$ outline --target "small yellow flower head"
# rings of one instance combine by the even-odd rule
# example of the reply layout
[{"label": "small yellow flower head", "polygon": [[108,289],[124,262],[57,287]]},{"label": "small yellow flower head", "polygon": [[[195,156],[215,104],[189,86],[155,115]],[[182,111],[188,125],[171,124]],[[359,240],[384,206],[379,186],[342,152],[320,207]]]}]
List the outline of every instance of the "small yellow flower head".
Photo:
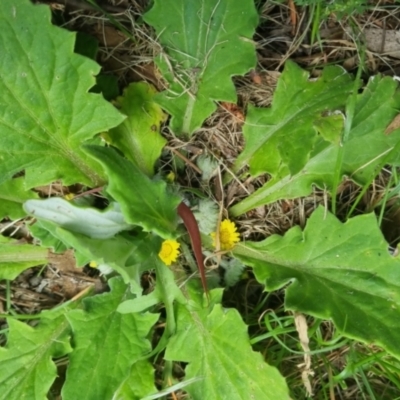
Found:
[{"label": "small yellow flower head", "polygon": [[89,266],[92,268],[97,268],[98,266],[97,262],[93,261],[90,261]]},{"label": "small yellow flower head", "polygon": [[65,199],[69,201],[70,200],[74,199],[75,195],[71,193],[67,194],[64,196]]},{"label": "small yellow flower head", "polygon": [[[236,243],[240,241],[240,237],[235,224],[231,221],[229,219],[225,219],[225,220],[221,222],[219,232],[219,241],[221,250],[226,251],[230,250],[234,247]],[[210,234],[214,240],[214,245],[216,248],[216,232]]]},{"label": "small yellow flower head", "polygon": [[179,250],[180,245],[177,241],[173,240],[165,240],[162,244],[161,250],[160,251],[158,255],[163,262],[168,266],[172,263],[176,261],[180,253]]}]

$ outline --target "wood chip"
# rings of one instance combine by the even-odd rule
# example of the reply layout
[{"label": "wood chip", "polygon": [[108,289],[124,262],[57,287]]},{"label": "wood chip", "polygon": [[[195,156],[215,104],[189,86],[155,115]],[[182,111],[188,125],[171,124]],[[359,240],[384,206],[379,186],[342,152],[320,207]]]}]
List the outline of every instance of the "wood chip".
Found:
[{"label": "wood chip", "polygon": [[400,114],[398,114],[387,127],[385,131],[385,134],[388,135],[394,131],[395,130],[399,128],[400,128]]},{"label": "wood chip", "polygon": [[[399,59],[400,59],[400,31],[396,30],[388,30],[376,28],[364,28],[363,33],[364,37],[367,48],[369,51]],[[347,28],[346,31],[349,36],[351,35],[351,28]]]}]

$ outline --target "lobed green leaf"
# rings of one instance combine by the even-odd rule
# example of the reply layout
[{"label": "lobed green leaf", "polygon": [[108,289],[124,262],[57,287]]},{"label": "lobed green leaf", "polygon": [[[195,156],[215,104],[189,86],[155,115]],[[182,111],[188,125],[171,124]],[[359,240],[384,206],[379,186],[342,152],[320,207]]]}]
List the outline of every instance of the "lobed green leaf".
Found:
[{"label": "lobed green leaf", "polygon": [[231,77],[235,75],[243,75],[256,65],[255,46],[251,39],[258,24],[258,16],[253,0],[234,1],[228,0],[156,0],[151,10],[143,16],[144,20],[154,27],[163,50],[156,62],[168,85],[168,89],[156,97],[159,104],[172,115],[170,127],[178,135],[189,135],[201,126],[204,120],[216,110],[215,101],[226,101],[236,103],[236,93]]},{"label": "lobed green leaf", "polygon": [[139,167],[128,160],[122,157],[113,148],[105,148],[98,146],[85,146],[86,151],[102,165],[106,172],[109,179],[107,191],[120,205],[123,214],[127,223],[141,226],[145,231],[154,232],[166,239],[171,238],[176,236],[177,219],[177,207],[182,200],[175,194],[168,191],[166,182],[159,180],[151,180]]},{"label": "lobed green leaf", "polygon": [[0,347],[0,384],[1,390],[0,395],[1,399],[14,400],[46,400],[48,392],[57,375],[57,368],[51,358],[58,358],[71,352],[70,339],[70,327],[63,313],[51,311],[40,313],[40,323],[36,328],[12,318],[8,318],[9,332],[8,340],[5,347]]},{"label": "lobed green leaf", "polygon": [[209,309],[194,308],[190,310],[181,304],[177,306],[177,331],[168,344],[164,359],[190,363],[186,368],[186,379],[199,377],[203,379],[188,385],[185,389],[194,400],[209,399],[224,399],[239,400],[251,398],[269,400],[289,400],[290,398],[284,378],[280,375],[277,369],[265,363],[260,353],[252,352],[247,332],[247,328],[236,309],[225,310],[219,304]]},{"label": "lobed green leaf", "polygon": [[99,185],[105,181],[98,164],[81,150],[82,142],[92,139],[96,134],[119,124],[125,118],[99,94],[87,93],[95,83],[95,76],[101,68],[94,61],[73,53],[75,34],[51,25],[50,9],[46,6],[33,4],[28,0],[1,0],[0,5],[0,24],[3,28],[0,37],[0,128],[0,183],[24,169],[27,188],[46,184],[59,179],[66,185],[78,182],[92,186]]},{"label": "lobed green leaf", "polygon": [[321,207],[312,214],[303,233],[299,227],[291,228],[283,237],[274,235],[261,242],[247,242],[236,246],[233,252],[241,261],[253,267],[257,280],[266,285],[267,290],[277,290],[287,285],[285,303],[287,309],[301,312],[325,319],[332,319],[339,331],[348,337],[368,343],[374,342],[400,358],[399,342],[400,338],[400,259],[389,254],[387,245],[378,227],[375,215],[371,214],[359,216],[342,223]]},{"label": "lobed green leaf", "polygon": [[154,174],[154,169],[155,163],[160,156],[163,148],[168,141],[160,135],[160,127],[166,116],[158,105],[154,102],[155,88],[151,85],[144,82],[130,84],[124,91],[123,96],[117,98],[116,103],[121,112],[127,115],[127,119],[118,126],[110,130],[107,136],[111,144],[121,150],[127,158],[146,174],[151,178]]},{"label": "lobed green leaf", "polygon": [[62,390],[63,399],[78,399],[86,400],[111,399],[120,387],[130,375],[130,368],[147,353],[151,351],[151,345],[147,337],[151,328],[160,317],[156,314],[120,314],[116,310],[121,301],[131,294],[128,287],[121,278],[114,278],[109,281],[111,292],[85,299],[84,304],[84,310],[74,310],[68,313],[67,317],[74,333],[74,351],[70,356],[70,362],[65,383]]},{"label": "lobed green leaf", "polygon": [[319,79],[309,80],[309,73],[289,60],[278,82],[271,107],[265,109],[249,108],[243,132],[246,141],[244,150],[236,161],[234,169],[238,170],[249,163],[251,175],[257,175],[267,172],[273,176],[277,175],[283,163],[292,175],[299,172],[306,163],[317,139],[317,133],[313,126],[315,120],[328,113],[344,107],[347,98],[353,88],[351,77],[340,67],[326,67]]},{"label": "lobed green leaf", "polygon": [[[392,162],[398,165],[398,153],[400,145],[400,129],[396,130],[389,135],[384,134],[386,128],[397,114],[400,107],[400,99],[397,89],[398,83],[390,77],[375,76],[368,84],[362,93],[358,95],[352,127],[345,143],[340,143],[343,147],[343,161],[340,175],[349,177],[360,185],[368,184],[384,165]],[[297,174],[292,175],[290,170],[286,165],[282,164],[278,152],[272,153],[272,149],[264,159],[261,155],[255,161],[254,172],[268,171],[274,176],[264,186],[230,209],[231,215],[236,216],[262,205],[271,203],[280,199],[289,199],[308,195],[311,191],[313,184],[321,188],[332,189],[339,147],[334,133],[327,134],[325,130],[323,137],[316,140],[308,161]],[[264,137],[263,130],[252,125],[264,125],[270,110],[254,110],[249,112],[247,123],[249,125],[248,132],[252,132],[260,137]],[[297,141],[296,134],[291,131],[287,131],[287,139]],[[321,121],[320,117],[314,120],[317,124],[319,131]],[[314,137],[315,133],[311,127],[308,134]],[[299,153],[303,152],[305,148],[299,147]],[[273,141],[269,144],[279,145]]]}]

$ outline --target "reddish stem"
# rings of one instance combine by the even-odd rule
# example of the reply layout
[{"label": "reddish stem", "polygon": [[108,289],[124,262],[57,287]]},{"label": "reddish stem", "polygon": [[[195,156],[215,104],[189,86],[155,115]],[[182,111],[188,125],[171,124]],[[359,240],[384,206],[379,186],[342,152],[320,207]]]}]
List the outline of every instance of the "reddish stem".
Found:
[{"label": "reddish stem", "polygon": [[208,292],[204,264],[204,259],[202,251],[201,238],[199,228],[196,220],[192,212],[188,206],[182,201],[177,208],[178,214],[182,219],[190,237],[198,268],[200,275],[203,288],[208,297]]}]

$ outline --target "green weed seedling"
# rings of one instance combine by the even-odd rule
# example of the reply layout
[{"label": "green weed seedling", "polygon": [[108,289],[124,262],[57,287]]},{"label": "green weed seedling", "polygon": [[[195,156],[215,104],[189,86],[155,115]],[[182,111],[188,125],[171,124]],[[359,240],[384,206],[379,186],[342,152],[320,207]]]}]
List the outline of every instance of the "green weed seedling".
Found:
[{"label": "green weed seedling", "polygon": [[[191,399],[290,399],[288,385],[276,366],[269,365],[252,346],[267,337],[249,339],[248,328],[237,310],[222,307],[222,289],[205,280],[203,253],[220,262],[230,273],[231,284],[240,277],[244,265],[252,268],[258,282],[268,291],[285,290],[285,309],[332,321],[340,335],[366,343],[376,343],[393,356],[400,357],[400,260],[390,255],[373,213],[339,221],[333,213],[321,207],[311,215],[304,230],[294,226],[284,236],[274,235],[260,242],[241,241],[233,219],[253,208],[279,200],[308,195],[314,185],[334,192],[344,175],[362,186],[369,182],[383,165],[397,165],[400,130],[383,134],[400,109],[397,84],[392,78],[375,76],[358,95],[360,83],[339,67],[327,67],[318,79],[310,81],[308,73],[289,61],[279,81],[271,108],[249,108],[244,128],[245,148],[233,167],[236,173],[246,166],[253,177],[266,173],[272,177],[264,186],[229,209],[232,220],[222,219],[210,204],[198,202],[197,222],[179,187],[157,175],[155,166],[166,143],[159,130],[170,114],[169,128],[183,140],[193,134],[216,108],[216,101],[237,101],[231,76],[245,74],[257,64],[252,37],[259,21],[253,1],[204,0],[187,5],[187,0],[156,0],[143,19],[155,29],[162,50],[155,61],[168,86],[161,94],[147,83],[131,83],[112,104],[98,94],[89,92],[101,67],[93,60],[74,53],[75,34],[51,25],[48,6],[31,4],[28,0],[1,0],[0,5],[0,119],[0,217],[12,220],[33,216],[36,222],[27,226],[39,245],[23,244],[0,235],[0,280],[12,281],[27,268],[49,263],[49,254],[73,249],[77,268],[91,263],[107,274],[110,292],[90,294],[34,316],[38,324],[28,325],[7,306],[7,342],[0,350],[0,399],[46,399],[57,374],[57,361],[69,360],[61,394],[63,399],[157,399],[182,389]],[[40,199],[34,189],[60,180],[64,186],[79,184],[90,194],[82,198],[71,199],[59,198]],[[144,271],[155,270],[156,282],[152,291],[144,295],[140,280]],[[271,338],[295,331],[287,323],[275,331],[267,318],[265,324]],[[101,192],[108,204],[102,211],[93,206],[92,190]],[[181,266],[197,263],[202,280],[189,278]],[[166,326],[155,345],[151,340],[161,317]],[[155,380],[154,357],[162,358],[162,379]],[[178,380],[173,373],[174,362],[184,365],[184,380]],[[394,375],[398,370],[385,366]],[[160,303],[166,312],[160,316]]]}]

